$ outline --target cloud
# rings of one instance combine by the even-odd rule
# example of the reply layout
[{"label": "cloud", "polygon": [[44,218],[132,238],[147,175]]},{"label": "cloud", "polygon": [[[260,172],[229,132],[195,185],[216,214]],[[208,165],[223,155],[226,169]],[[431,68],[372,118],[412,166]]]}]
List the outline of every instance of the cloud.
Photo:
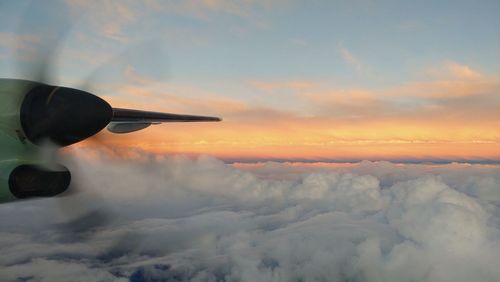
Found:
[{"label": "cloud", "polygon": [[455,77],[469,79],[475,79],[481,77],[481,74],[477,71],[468,66],[455,63],[450,63],[446,66],[450,73],[452,73]]},{"label": "cloud", "polygon": [[339,49],[340,54],[342,58],[347,64],[353,68],[358,72],[362,72],[366,69],[364,65],[358,57],[353,54],[350,50],[344,47],[340,46]]},{"label": "cloud", "polygon": [[[279,163],[264,163],[258,170],[236,168],[211,157],[186,158],[181,156],[146,155],[135,161],[113,161],[79,149],[73,152],[76,161],[68,163],[85,193],[65,198],[23,202],[0,206],[1,225],[0,248],[2,252],[0,276],[6,280],[25,279],[59,281],[72,277],[81,277],[88,282],[114,279],[202,281],[311,281],[318,280],[341,281],[495,281],[500,274],[498,267],[500,248],[498,209],[500,174],[499,166],[456,164],[438,166],[426,165],[397,165],[386,162],[365,162],[342,167],[311,167]],[[56,203],[67,200],[72,208],[88,193],[99,195],[101,204],[120,216],[109,225],[92,229],[86,240],[65,241],[53,224],[58,210]],[[266,174],[275,177],[261,177]]]},{"label": "cloud", "polygon": [[132,1],[107,1],[99,4],[98,10],[92,2],[77,0],[65,0],[66,5],[69,7],[74,17],[81,17],[82,13],[86,18],[86,24],[91,26],[103,35],[108,38],[124,42],[128,41],[129,38],[124,29],[132,24],[136,23],[138,17],[142,10],[141,7]]},{"label": "cloud", "polygon": [[174,13],[203,20],[208,20],[212,19],[216,16],[225,15],[235,16],[244,19],[261,26],[265,26],[265,24],[262,20],[259,15],[264,12],[277,6],[280,7],[287,4],[290,1],[284,0],[272,1],[250,0],[240,0],[236,1],[222,0],[199,0],[177,1],[169,1],[147,0],[145,3],[147,7],[156,11],[160,10],[169,13],[175,12]]},{"label": "cloud", "polygon": [[288,89],[296,91],[307,90],[313,88],[315,85],[315,83],[308,81],[303,80],[303,81],[299,80],[281,81],[268,81],[255,80],[247,82],[249,85],[257,89],[264,91],[270,91],[282,89]]},{"label": "cloud", "polygon": [[470,66],[463,64],[455,62],[448,62],[438,66],[432,67],[427,71],[431,76],[443,79],[443,78],[448,79],[457,79],[470,80],[479,79],[483,77],[483,76],[479,71],[474,69]]}]

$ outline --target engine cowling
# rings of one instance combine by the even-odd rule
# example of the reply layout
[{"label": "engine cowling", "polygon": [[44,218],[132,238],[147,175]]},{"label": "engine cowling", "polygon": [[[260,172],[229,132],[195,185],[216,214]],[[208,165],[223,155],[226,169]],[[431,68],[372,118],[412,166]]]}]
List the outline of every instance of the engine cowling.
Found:
[{"label": "engine cowling", "polygon": [[36,145],[48,140],[60,146],[66,146],[83,140],[99,132],[111,121],[113,114],[112,108],[107,102],[92,94],[77,89],[40,84],[32,88],[26,95],[23,100],[20,110],[20,119],[24,133],[29,140]]},{"label": "engine cowling", "polygon": [[12,166],[8,173],[4,170],[0,179],[0,202],[6,202],[10,201],[40,197],[52,197],[62,193],[68,189],[71,181],[71,175],[69,171],[66,167],[59,165],[55,167],[47,168],[34,164],[20,164],[22,165]]},{"label": "engine cowling", "polygon": [[22,199],[27,199],[37,197],[49,197],[57,195],[68,189],[71,179],[71,175],[67,168],[61,166],[54,169],[47,169],[40,165],[46,162],[42,151],[46,146],[59,147],[67,146],[88,138],[103,129],[111,120],[113,116],[113,110],[109,104],[97,96],[80,90],[64,87],[52,86],[30,81],[14,79],[0,79],[0,95],[2,100],[0,104],[0,203]]}]

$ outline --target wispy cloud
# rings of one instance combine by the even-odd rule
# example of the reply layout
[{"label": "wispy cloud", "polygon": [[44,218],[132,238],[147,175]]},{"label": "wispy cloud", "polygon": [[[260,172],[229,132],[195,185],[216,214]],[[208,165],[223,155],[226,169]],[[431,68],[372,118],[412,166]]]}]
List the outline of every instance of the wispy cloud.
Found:
[{"label": "wispy cloud", "polygon": [[341,56],[345,63],[347,64],[355,70],[360,73],[364,71],[366,67],[365,66],[361,60],[356,56],[348,49],[341,45],[338,47]]},{"label": "wispy cloud", "polygon": [[[97,10],[95,3],[79,0],[64,0],[68,7],[72,10],[75,17],[87,16],[86,24],[107,38],[124,42],[130,41],[132,35],[126,29],[137,24],[138,19],[145,17],[149,17],[153,14],[161,16],[177,16],[206,21],[211,21],[221,16],[232,16],[250,23],[255,27],[264,28],[268,26],[267,22],[264,15],[266,11],[286,5],[289,1],[262,1],[254,0],[250,1],[246,0],[237,1],[217,0],[162,1],[158,0],[132,1],[128,0],[120,1],[113,0],[100,3]],[[158,26],[162,30],[170,28]],[[140,36],[135,33],[134,36]]]},{"label": "wispy cloud", "polygon": [[251,80],[253,81],[249,81],[249,84],[257,89],[265,91],[271,91],[281,89],[288,89],[296,91],[305,90],[309,89],[315,86],[317,84],[311,81],[301,80],[276,81]]},{"label": "wispy cloud", "polygon": [[145,2],[146,6],[155,11],[161,11],[167,13],[173,13],[184,16],[206,21],[210,21],[220,16],[233,16],[248,21],[257,27],[264,28],[268,27],[269,23],[265,20],[264,13],[277,7],[282,7],[287,5],[289,1],[287,0],[270,1],[252,0],[239,0],[235,1],[227,0],[198,0],[176,1],[146,0]]},{"label": "wispy cloud", "polygon": [[433,77],[437,78],[446,79],[460,79],[464,80],[465,79],[469,80],[478,79],[483,76],[479,71],[474,69],[470,66],[463,64],[455,62],[448,62],[443,64],[429,68],[426,72]]},{"label": "wispy cloud", "polygon": [[78,0],[64,0],[76,18],[77,17],[87,17],[86,22],[89,25],[106,37],[112,39],[124,42],[128,41],[128,35],[124,32],[124,28],[136,22],[140,9],[138,5],[132,1],[107,1],[99,4],[98,10],[93,2]]}]

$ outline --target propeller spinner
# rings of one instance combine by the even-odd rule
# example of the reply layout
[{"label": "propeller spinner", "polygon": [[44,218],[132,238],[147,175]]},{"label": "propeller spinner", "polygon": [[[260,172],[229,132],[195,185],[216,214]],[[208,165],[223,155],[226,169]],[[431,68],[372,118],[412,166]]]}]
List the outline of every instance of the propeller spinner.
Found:
[{"label": "propeller spinner", "polygon": [[31,90],[26,96],[21,107],[21,123],[26,136],[33,143],[39,145],[47,140],[61,146],[66,146],[83,140],[97,133],[109,124],[113,116],[113,111],[110,105],[102,99],[94,95],[84,91],[70,88],[45,85],[38,85]]}]

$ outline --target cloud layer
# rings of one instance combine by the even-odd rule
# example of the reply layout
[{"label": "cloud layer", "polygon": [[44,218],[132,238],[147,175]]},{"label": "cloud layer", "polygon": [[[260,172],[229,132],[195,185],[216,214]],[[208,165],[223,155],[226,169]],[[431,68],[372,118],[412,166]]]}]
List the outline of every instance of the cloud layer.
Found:
[{"label": "cloud layer", "polygon": [[[75,152],[80,160],[69,163],[80,187],[87,192],[60,198],[0,205],[0,252],[0,277],[4,280],[64,281],[70,279],[85,281],[131,280],[136,281],[415,281],[495,281],[500,275],[497,265],[500,261],[500,168],[496,166],[454,164],[438,166],[422,165],[397,165],[386,162],[365,162],[344,167],[306,166],[270,162],[237,168],[210,157],[197,158],[145,156],[136,162],[116,162],[104,158],[96,159],[86,152]],[[63,228],[61,211],[73,217],[85,210],[107,210],[115,216],[109,224],[97,224],[97,214],[90,218],[91,226],[72,233]]]}]

